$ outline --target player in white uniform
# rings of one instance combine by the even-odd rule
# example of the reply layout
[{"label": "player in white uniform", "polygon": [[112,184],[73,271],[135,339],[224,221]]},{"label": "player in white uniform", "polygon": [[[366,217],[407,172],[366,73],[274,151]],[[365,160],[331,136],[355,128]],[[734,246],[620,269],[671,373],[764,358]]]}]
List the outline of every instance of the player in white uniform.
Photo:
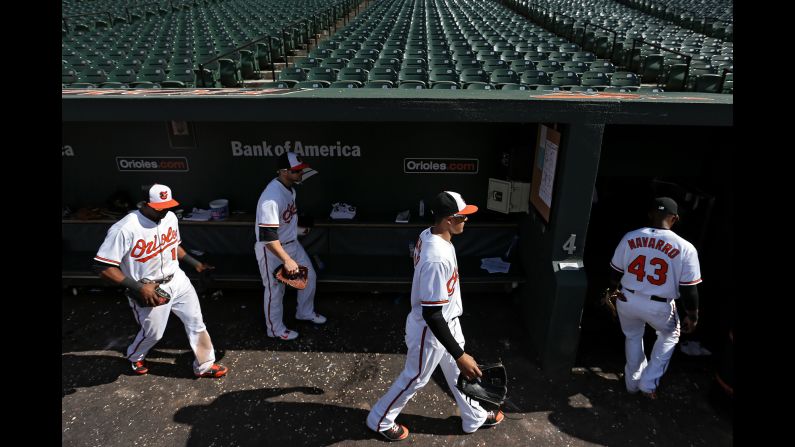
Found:
[{"label": "player in white uniform", "polygon": [[[169,187],[156,183],[149,189],[149,202],[136,211],[128,214],[112,226],[94,259],[96,269],[102,278],[131,289],[127,294],[139,294],[146,306],[137,300],[128,297],[129,303],[141,328],[126,353],[136,374],[147,374],[148,368],[145,359],[147,353],[163,336],[170,313],[176,314],[184,324],[190,345],[194,353],[193,372],[198,377],[221,377],[227,373],[227,368],[215,363],[215,352],[202,317],[199,300],[194,288],[187,276],[179,267],[179,260],[187,262],[199,272],[213,268],[188,255],[180,245],[181,239],[176,215],[167,209],[179,205],[173,198]],[[154,290],[158,286],[171,296],[170,302],[155,307],[158,297]]]},{"label": "player in white uniform", "polygon": [[274,269],[283,264],[288,273],[296,273],[299,265],[308,267],[308,279],[306,288],[297,292],[296,319],[310,321],[316,324],[324,324],[328,319],[314,311],[314,299],[316,288],[316,274],[308,255],[297,239],[297,213],[295,184],[300,183],[305,169],[310,168],[295,153],[287,152],[278,158],[277,176],[266,187],[258,199],[255,226],[256,242],[254,248],[264,286],[264,309],[267,335],[281,340],[292,340],[298,337],[298,332],[286,328],[283,322],[283,298],[286,286],[274,278]]},{"label": "player in white uniform", "polygon": [[372,408],[366,420],[367,426],[392,441],[404,440],[409,434],[407,426],[395,423],[395,419],[415,393],[426,385],[437,365],[441,366],[448,385],[459,408],[464,432],[471,433],[484,426],[493,426],[505,419],[502,411],[487,411],[476,401],[470,399],[461,393],[456,386],[459,373],[468,379],[482,376],[475,359],[463,351],[465,342],[459,318],[462,313],[462,306],[458,268],[455,249],[451,241],[452,236],[462,233],[468,216],[479,209],[473,205],[467,205],[458,193],[446,191],[436,196],[430,206],[435,219],[434,226],[423,231],[417,240],[414,251],[414,273],[411,292],[411,310],[406,320],[406,334],[405,339],[408,350],[404,369],[388,391]]},{"label": "player in white uniform", "polygon": [[[653,208],[649,214],[651,226],[629,232],[624,236],[616,249],[610,264],[613,270],[612,283],[618,284],[623,295],[617,302],[617,310],[622,330],[625,335],[625,383],[628,391],[633,394],[639,390],[648,398],[656,399],[659,381],[667,368],[680,334],[680,319],[675,300],[680,299],[684,304],[683,332],[688,333],[694,330],[698,320],[698,297],[696,285],[702,281],[697,253],[693,245],[672,231],[672,226],[679,220],[677,203],[672,198],[662,197],[654,200]],[[650,358],[646,358],[643,343],[643,337],[646,323],[656,330],[657,336]]]}]

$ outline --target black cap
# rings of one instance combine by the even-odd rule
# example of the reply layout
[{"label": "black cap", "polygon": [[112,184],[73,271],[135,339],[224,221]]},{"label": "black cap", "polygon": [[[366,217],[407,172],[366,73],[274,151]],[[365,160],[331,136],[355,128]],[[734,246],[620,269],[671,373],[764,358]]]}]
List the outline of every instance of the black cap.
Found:
[{"label": "black cap", "polygon": [[310,166],[302,161],[301,157],[297,154],[292,152],[285,151],[283,154],[278,157],[277,166],[277,170],[286,169],[292,171],[300,171],[306,168],[310,168]]},{"label": "black cap", "polygon": [[446,217],[456,214],[466,215],[474,213],[478,210],[478,206],[466,204],[460,194],[452,191],[443,191],[433,198],[430,203],[430,209],[434,216]]},{"label": "black cap", "polygon": [[678,215],[678,205],[676,201],[669,197],[659,197],[654,199],[653,206],[653,210],[662,213]]}]

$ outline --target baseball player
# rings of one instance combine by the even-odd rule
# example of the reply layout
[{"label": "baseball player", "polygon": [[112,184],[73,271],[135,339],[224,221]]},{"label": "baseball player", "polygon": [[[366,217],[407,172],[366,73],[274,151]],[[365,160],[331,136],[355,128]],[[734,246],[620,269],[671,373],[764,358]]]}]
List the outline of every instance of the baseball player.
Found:
[{"label": "baseball player", "polygon": [[[193,285],[178,264],[180,260],[189,264],[198,272],[214,268],[188,255],[180,245],[181,241],[177,218],[169,209],[179,204],[173,199],[170,188],[161,184],[154,184],[149,191],[149,201],[138,210],[128,214],[111,227],[94,260],[96,269],[101,277],[114,283],[128,287],[128,301],[141,328],[126,353],[135,374],[145,374],[149,371],[145,358],[150,349],[162,338],[171,312],[177,315],[184,324],[190,345],[194,353],[193,372],[198,377],[218,378],[226,375],[228,368],[215,363],[215,351],[203,320],[199,301]],[[157,287],[172,297],[166,304],[158,305]]]},{"label": "baseball player", "polygon": [[464,338],[459,318],[462,313],[460,282],[455,249],[451,241],[452,236],[462,233],[468,216],[479,209],[475,206],[466,204],[460,194],[448,190],[437,195],[431,203],[430,208],[434,216],[434,226],[426,229],[420,235],[414,248],[414,271],[411,293],[411,310],[406,320],[406,334],[405,339],[408,350],[404,369],[388,391],[373,407],[366,420],[367,426],[392,442],[408,438],[409,430],[405,425],[395,423],[395,419],[407,403],[429,380],[437,365],[441,365],[445,378],[459,408],[464,432],[471,433],[482,427],[499,424],[504,418],[502,411],[486,411],[478,402],[463,395],[456,386],[458,375],[462,374],[468,379],[482,376],[475,359],[464,351]]},{"label": "baseball player", "polygon": [[[672,231],[672,226],[679,220],[677,203],[669,197],[655,198],[649,215],[651,226],[632,231],[626,234],[618,245],[610,263],[613,270],[611,282],[621,289],[616,305],[621,327],[625,335],[625,385],[630,394],[640,390],[647,398],[656,399],[659,380],[666,370],[680,335],[680,316],[674,301],[680,299],[684,310],[683,333],[689,333],[694,330],[698,320],[698,296],[696,284],[702,282],[697,252],[693,245]],[[657,336],[650,358],[646,359],[643,343],[644,328],[647,323],[656,330]]]},{"label": "baseball player", "polygon": [[310,321],[316,324],[324,324],[328,319],[314,311],[314,299],[316,287],[316,275],[308,255],[297,239],[297,214],[295,185],[300,183],[303,177],[304,170],[310,167],[294,152],[286,152],[278,158],[276,176],[266,187],[258,199],[255,224],[256,242],[254,248],[264,286],[264,307],[267,336],[287,341],[298,337],[298,332],[286,328],[283,322],[283,298],[286,286],[274,278],[274,270],[282,264],[289,275],[296,273],[300,264],[308,268],[307,288],[297,291],[297,302],[296,319]]}]

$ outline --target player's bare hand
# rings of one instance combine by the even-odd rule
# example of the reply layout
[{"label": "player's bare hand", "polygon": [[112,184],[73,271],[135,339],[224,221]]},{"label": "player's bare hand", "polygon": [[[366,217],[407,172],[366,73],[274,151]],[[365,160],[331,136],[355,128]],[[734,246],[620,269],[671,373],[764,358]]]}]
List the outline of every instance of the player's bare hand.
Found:
[{"label": "player's bare hand", "polygon": [[206,270],[211,270],[215,269],[215,267],[211,265],[205,263],[201,263],[195,267],[195,270],[200,273]]},{"label": "player's bare hand", "polygon": [[284,268],[287,272],[289,274],[294,274],[298,272],[299,267],[297,263],[293,260],[292,259],[288,259],[284,264]]},{"label": "player's bare hand", "polygon": [[482,373],[479,368],[474,358],[465,352],[463,355],[456,360],[456,362],[461,374],[468,380],[472,380],[477,377],[481,377]]},{"label": "player's bare hand", "polygon": [[149,283],[143,285],[140,292],[142,299],[147,306],[157,306],[159,302],[159,297],[155,291],[158,285],[159,284],[153,283]]}]

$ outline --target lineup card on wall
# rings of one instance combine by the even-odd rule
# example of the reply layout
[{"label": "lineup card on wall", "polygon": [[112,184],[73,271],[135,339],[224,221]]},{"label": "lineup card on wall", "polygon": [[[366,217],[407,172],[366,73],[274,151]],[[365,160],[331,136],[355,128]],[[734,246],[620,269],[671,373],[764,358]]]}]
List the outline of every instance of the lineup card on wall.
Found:
[{"label": "lineup card on wall", "polygon": [[531,202],[544,218],[546,222],[549,222],[553,193],[553,188],[556,170],[556,166],[560,142],[560,132],[540,123],[536,148],[531,188]]}]

